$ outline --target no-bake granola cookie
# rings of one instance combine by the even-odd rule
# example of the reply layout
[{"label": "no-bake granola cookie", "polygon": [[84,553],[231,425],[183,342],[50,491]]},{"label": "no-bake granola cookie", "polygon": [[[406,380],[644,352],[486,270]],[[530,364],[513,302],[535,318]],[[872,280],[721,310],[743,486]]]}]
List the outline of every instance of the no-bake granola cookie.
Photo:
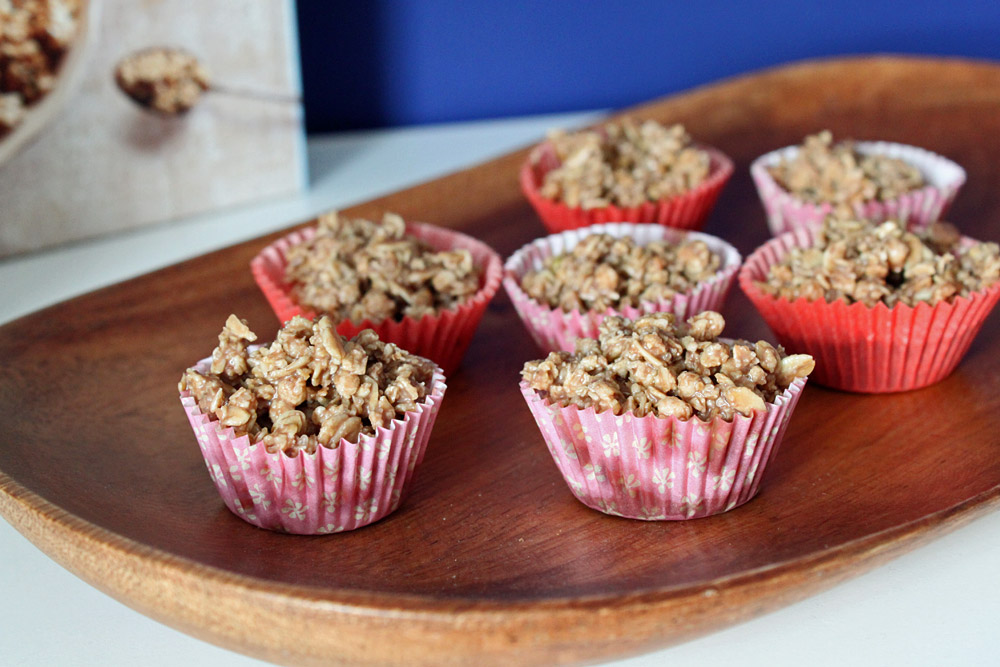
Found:
[{"label": "no-bake granola cookie", "polygon": [[689,191],[707,179],[710,169],[709,153],[692,145],[691,138],[682,125],[664,126],[652,120],[642,122],[627,119],[605,125],[599,130],[586,130],[575,132],[553,131],[548,138],[561,165],[546,172],[539,193],[548,199],[560,201],[568,206],[592,209],[613,205],[630,207],[675,196]]},{"label": "no-bake granola cookie", "polygon": [[438,251],[421,241],[405,233],[405,223],[400,216],[388,212],[380,223],[358,218],[345,218],[334,212],[319,216],[317,234],[310,240],[291,247],[287,252],[286,281],[292,285],[292,295],[300,305],[331,316],[338,321],[349,319],[355,322],[414,319],[455,307],[473,296],[479,287],[480,274],[469,251],[464,249]]},{"label": "no-bake granola cookie", "polygon": [[314,322],[298,316],[285,324],[271,344],[250,351],[249,346],[257,338],[244,321],[231,314],[219,336],[219,345],[213,352],[210,370],[206,375],[189,368],[182,377],[178,389],[191,392],[203,413],[214,414],[223,427],[232,427],[237,435],[248,435],[252,443],[263,443],[269,452],[283,451],[293,456],[302,451],[312,454],[319,445],[335,448],[342,438],[355,443],[361,434],[373,434],[378,426],[388,427],[391,421],[414,409],[430,392],[434,365],[391,344],[380,341],[373,331],[366,329],[348,341],[339,337],[330,318],[323,316]]},{"label": "no-bake granola cookie", "polygon": [[873,200],[886,201],[926,185],[925,178],[919,169],[902,160],[876,154],[864,155],[856,151],[852,141],[833,142],[831,131],[825,130],[806,138],[794,156],[782,158],[777,165],[767,168],[771,175],[780,186],[799,199],[815,204],[828,203],[847,206]]},{"label": "no-bake granola cookie", "polygon": [[552,352],[543,360],[525,363],[522,376],[532,389],[543,393],[548,400],[564,406],[593,407],[599,412],[609,410],[617,414],[632,412],[635,417],[650,415],[686,419],[696,415],[706,421],[718,416],[728,421],[738,414],[749,416],[755,410],[763,410],[797,378],[806,377],[814,368],[813,358],[807,355],[785,355],[783,350],[766,342],[727,341],[719,339],[725,324],[723,317],[715,311],[705,311],[679,324],[672,314],[658,313],[644,316],[633,321],[617,316],[604,319],[597,339],[579,339],[574,353]]},{"label": "no-bake granola cookie", "polygon": [[641,245],[629,237],[617,238],[605,233],[589,235],[567,252],[546,258],[541,269],[529,271],[522,279],[521,286],[525,293],[540,303],[567,311],[603,310],[625,306],[637,307],[643,302],[653,302],[671,298],[677,293],[686,291],[717,273],[722,263],[720,256],[711,250],[704,241],[685,239],[676,244],[666,240],[657,240]]},{"label": "no-bake granola cookie", "polygon": [[898,303],[913,306],[922,301],[932,305],[987,288],[1000,278],[1000,247],[995,243],[960,244],[960,235],[951,225],[937,223],[921,235],[906,231],[902,225],[892,220],[879,224],[831,217],[826,220],[810,248],[793,248],[777,263],[771,266],[767,280],[756,282],[761,291],[776,298],[860,302],[870,307],[882,302],[891,307]]}]

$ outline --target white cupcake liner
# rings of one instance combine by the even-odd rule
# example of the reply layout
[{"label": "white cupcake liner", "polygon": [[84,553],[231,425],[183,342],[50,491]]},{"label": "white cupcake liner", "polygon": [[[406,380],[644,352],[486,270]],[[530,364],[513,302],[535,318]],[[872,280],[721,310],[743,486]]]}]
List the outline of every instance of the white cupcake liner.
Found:
[{"label": "white cupcake liner", "polygon": [[[674,313],[681,321],[704,310],[720,310],[733,284],[742,259],[738,251],[724,240],[707,234],[678,230],[654,224],[610,223],[566,231],[533,241],[515,252],[505,263],[504,287],[533,339],[545,351],[564,350],[573,352],[576,339],[583,337],[597,338],[599,324],[608,316],[619,315],[633,319],[645,314],[660,312]],[[676,243],[686,239],[701,240],[723,260],[720,269],[713,277],[670,299],[642,303],[638,308],[629,306],[603,311],[566,311],[543,304],[527,295],[519,284],[528,271],[540,269],[548,257],[569,251],[586,237],[597,233],[605,233],[617,238],[630,237],[642,245],[661,239]]]},{"label": "white cupcake liner", "polygon": [[[920,230],[941,219],[966,179],[966,172],[961,166],[944,157],[921,148],[898,143],[858,141],[854,144],[858,152],[865,155],[877,154],[906,161],[920,170],[928,184],[924,187],[901,195],[885,202],[873,201],[856,204],[853,209],[860,218],[876,222],[892,219],[905,223],[910,230]],[[835,208],[830,203],[816,204],[800,200],[780,186],[768,171],[768,167],[776,166],[782,159],[794,157],[800,150],[800,146],[789,146],[760,156],[751,164],[750,171],[765,209],[770,230],[774,236],[801,228],[817,227]]]}]

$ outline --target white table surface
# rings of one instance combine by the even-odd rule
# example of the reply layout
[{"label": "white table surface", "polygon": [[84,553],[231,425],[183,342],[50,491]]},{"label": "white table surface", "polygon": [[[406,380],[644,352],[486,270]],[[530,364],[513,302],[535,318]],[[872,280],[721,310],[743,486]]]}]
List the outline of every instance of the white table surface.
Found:
[{"label": "white table surface", "polygon": [[[614,663],[620,667],[634,667],[724,664],[751,666],[1000,665],[1000,512],[995,512],[865,575],[782,610],[677,647]],[[337,135],[309,139],[312,187],[302,196],[171,224],[42,253],[0,261],[0,323],[79,294],[308,219],[324,209],[349,205],[473,164],[537,140],[550,127],[579,125],[597,117],[592,113],[574,114]],[[86,584],[51,561],[10,526],[0,520],[0,665],[247,665],[264,663],[210,645],[148,619]]]}]

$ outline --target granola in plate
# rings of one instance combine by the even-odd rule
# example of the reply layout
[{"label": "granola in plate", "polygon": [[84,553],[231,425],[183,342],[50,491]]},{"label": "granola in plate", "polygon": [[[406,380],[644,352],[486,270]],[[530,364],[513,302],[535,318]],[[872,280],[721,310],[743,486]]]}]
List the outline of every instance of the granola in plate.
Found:
[{"label": "granola in plate", "polygon": [[22,122],[29,109],[53,89],[60,64],[78,33],[80,14],[83,9],[81,0],[0,0],[0,138]]}]

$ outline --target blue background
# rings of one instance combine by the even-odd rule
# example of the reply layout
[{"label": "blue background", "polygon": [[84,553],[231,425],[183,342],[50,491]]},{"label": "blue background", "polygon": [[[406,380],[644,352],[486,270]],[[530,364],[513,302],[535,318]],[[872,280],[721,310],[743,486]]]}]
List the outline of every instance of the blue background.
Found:
[{"label": "blue background", "polygon": [[770,2],[702,2],[500,0],[493,2],[470,0],[299,0],[297,5],[307,126],[311,132],[431,123],[517,115],[627,106],[728,76],[800,59],[862,53],[912,53],[1000,59],[1000,0],[811,3],[807,0],[774,0]]}]

